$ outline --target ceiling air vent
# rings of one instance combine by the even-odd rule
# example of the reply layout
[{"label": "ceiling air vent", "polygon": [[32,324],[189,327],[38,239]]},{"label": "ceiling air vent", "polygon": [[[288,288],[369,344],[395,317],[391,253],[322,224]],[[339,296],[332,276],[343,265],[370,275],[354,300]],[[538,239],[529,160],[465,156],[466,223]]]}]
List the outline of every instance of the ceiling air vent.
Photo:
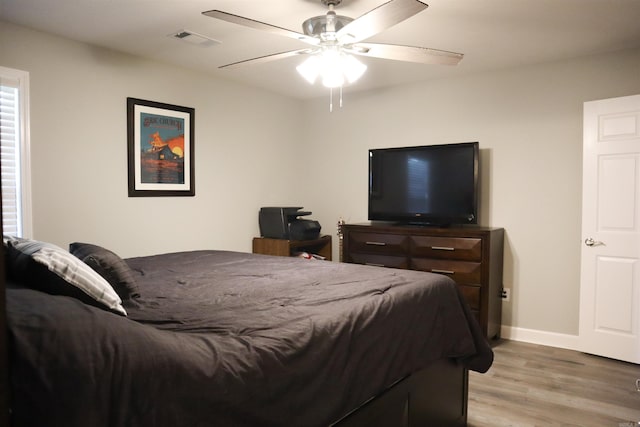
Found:
[{"label": "ceiling air vent", "polygon": [[171,34],[170,33],[170,37],[186,42],[190,44],[202,47],[208,47],[216,45],[221,44],[221,42],[217,40],[208,37],[188,30],[183,29]]}]

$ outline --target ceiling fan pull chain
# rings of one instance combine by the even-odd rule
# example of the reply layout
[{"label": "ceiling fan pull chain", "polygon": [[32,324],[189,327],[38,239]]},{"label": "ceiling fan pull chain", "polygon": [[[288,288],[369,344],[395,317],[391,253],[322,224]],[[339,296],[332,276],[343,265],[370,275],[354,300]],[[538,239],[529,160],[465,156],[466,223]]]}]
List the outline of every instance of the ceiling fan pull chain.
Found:
[{"label": "ceiling fan pull chain", "polygon": [[332,112],[333,110],[333,88],[330,88],[330,100],[329,111]]}]

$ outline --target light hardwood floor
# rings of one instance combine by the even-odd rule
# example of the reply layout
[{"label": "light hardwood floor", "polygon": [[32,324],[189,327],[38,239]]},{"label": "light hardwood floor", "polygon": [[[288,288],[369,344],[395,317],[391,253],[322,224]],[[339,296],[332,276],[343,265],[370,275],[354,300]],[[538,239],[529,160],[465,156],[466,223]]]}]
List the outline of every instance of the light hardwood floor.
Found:
[{"label": "light hardwood floor", "polygon": [[507,340],[497,340],[494,346],[495,359],[493,365],[486,374],[470,372],[469,387],[468,427],[545,426],[615,427],[640,426],[640,393],[636,388],[636,379],[640,378],[640,365],[627,363],[568,350]]}]

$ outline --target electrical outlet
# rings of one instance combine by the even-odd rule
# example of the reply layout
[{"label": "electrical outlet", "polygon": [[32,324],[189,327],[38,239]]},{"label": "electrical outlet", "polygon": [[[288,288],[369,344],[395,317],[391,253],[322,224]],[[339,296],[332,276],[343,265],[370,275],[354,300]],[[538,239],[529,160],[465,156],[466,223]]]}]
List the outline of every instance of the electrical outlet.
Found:
[{"label": "electrical outlet", "polygon": [[511,292],[510,288],[503,288],[501,293],[501,297],[505,302],[509,302],[510,300],[510,296]]}]

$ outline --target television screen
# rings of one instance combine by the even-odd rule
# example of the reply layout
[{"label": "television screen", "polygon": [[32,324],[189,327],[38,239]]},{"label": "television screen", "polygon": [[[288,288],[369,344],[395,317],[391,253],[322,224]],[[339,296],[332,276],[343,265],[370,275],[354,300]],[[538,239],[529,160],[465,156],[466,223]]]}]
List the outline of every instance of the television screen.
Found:
[{"label": "television screen", "polygon": [[479,147],[478,142],[380,149],[369,150],[369,220],[378,220],[441,225],[460,224],[476,224],[478,209],[478,181]]}]

